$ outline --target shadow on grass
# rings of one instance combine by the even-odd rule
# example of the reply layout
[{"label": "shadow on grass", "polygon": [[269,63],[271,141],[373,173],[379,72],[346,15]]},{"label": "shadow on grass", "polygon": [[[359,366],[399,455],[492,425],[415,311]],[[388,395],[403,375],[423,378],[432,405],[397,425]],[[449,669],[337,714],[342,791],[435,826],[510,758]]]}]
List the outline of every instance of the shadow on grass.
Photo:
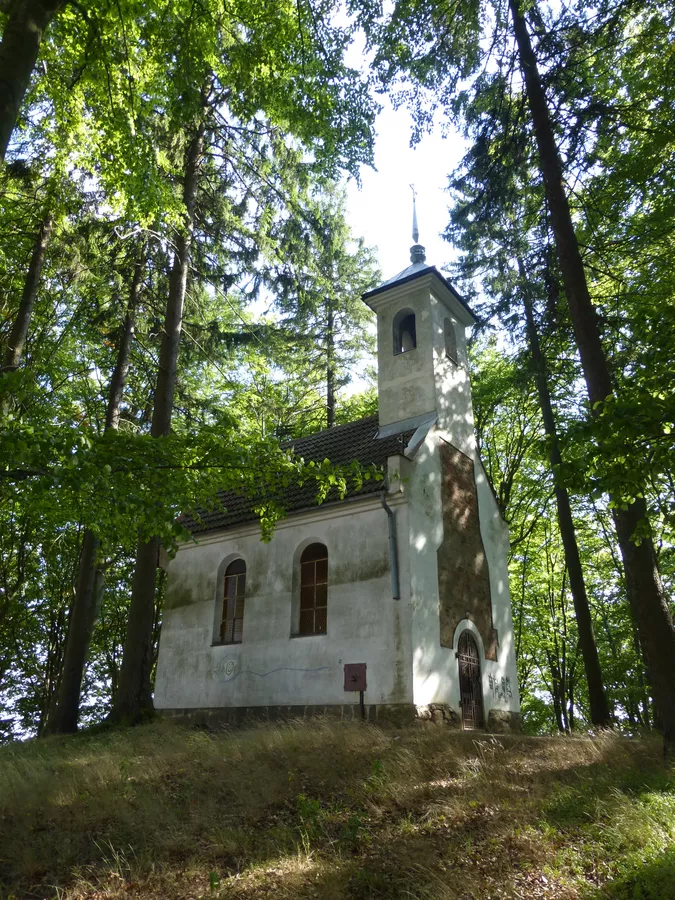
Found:
[{"label": "shadow on grass", "polygon": [[[0,754],[0,786],[10,793],[0,799],[0,898],[54,897],[75,898],[233,897],[308,898],[483,898],[505,896],[573,898],[579,894],[560,880],[555,893],[538,893],[533,884],[554,883],[556,874],[540,878],[549,856],[567,842],[566,834],[593,820],[599,802],[611,791],[635,794],[672,790],[672,773],[665,769],[651,744],[608,737],[594,742],[559,739],[496,738],[417,728],[395,729],[318,722],[310,725],[241,729],[214,735],[163,725],[48,741]],[[599,894],[592,897],[665,898],[671,894]],[[1,780],[4,763],[14,765],[15,777]],[[220,886],[212,895],[209,879],[214,872]],[[541,821],[560,836],[542,833]]]}]

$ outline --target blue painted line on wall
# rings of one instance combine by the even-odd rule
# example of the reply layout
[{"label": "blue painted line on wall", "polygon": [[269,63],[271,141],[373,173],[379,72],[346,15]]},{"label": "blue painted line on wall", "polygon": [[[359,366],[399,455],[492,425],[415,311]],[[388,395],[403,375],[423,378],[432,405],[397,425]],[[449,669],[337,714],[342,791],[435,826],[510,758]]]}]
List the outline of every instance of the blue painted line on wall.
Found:
[{"label": "blue painted line on wall", "polygon": [[262,673],[256,672],[252,670],[243,670],[223,680],[228,683],[245,674],[251,674],[261,678],[267,677],[269,675],[282,671],[302,672],[306,673],[311,672],[316,672],[328,670],[332,667],[324,666],[323,667],[313,668],[304,668],[282,667]]}]

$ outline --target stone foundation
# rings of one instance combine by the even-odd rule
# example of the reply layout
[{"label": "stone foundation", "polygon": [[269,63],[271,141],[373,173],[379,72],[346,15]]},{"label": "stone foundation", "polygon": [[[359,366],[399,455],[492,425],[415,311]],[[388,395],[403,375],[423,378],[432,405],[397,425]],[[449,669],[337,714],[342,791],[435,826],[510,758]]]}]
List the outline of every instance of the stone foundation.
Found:
[{"label": "stone foundation", "polygon": [[461,728],[461,720],[459,715],[447,704],[434,703],[424,706],[416,706],[415,713],[417,719],[424,722],[430,722],[437,725],[443,725],[455,728]]},{"label": "stone foundation", "polygon": [[508,710],[494,709],[489,710],[487,728],[488,732],[497,733],[521,732],[521,716],[519,712]]},{"label": "stone foundation", "polygon": [[[161,709],[156,711],[162,716],[181,723],[214,728],[225,726],[243,725],[264,722],[274,722],[321,717],[326,717],[349,721],[359,721],[362,717],[360,705],[356,704],[321,705],[275,706],[213,708]],[[410,723],[415,719],[415,708],[410,704],[365,704],[364,711],[366,721],[399,725]]]},{"label": "stone foundation", "polygon": [[[177,709],[161,709],[157,712],[164,717],[185,724],[211,728],[269,722],[274,722],[325,717],[348,721],[361,721],[361,710],[359,704],[342,704],[338,705],[315,705]],[[461,716],[447,704],[433,703],[428,705],[415,707],[411,704],[365,704],[365,718],[368,722],[399,726],[419,721],[461,730]],[[520,713],[492,708],[488,714],[486,731],[493,733],[519,732],[521,728]]]}]

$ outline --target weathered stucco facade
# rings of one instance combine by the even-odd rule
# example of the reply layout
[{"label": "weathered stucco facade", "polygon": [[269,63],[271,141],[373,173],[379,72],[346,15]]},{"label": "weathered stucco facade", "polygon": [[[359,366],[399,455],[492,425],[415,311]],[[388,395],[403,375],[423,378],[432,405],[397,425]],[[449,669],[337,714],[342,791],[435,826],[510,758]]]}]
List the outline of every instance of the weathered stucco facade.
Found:
[{"label": "weathered stucco facade", "polygon": [[[479,656],[473,666],[485,725],[496,728],[517,727],[519,704],[507,570],[508,532],[476,452],[464,329],[474,321],[471,312],[437,271],[422,262],[418,262],[364,298],[378,317],[379,418],[331,430],[330,439],[345,453],[357,434],[365,449],[386,447],[387,481],[379,490],[315,508],[296,511],[279,524],[270,544],[262,544],[255,521],[225,525],[194,535],[170,563],[155,690],[155,707],[170,713],[220,719],[251,715],[268,716],[324,711],[352,715],[360,697],[344,690],[344,664],[367,663],[365,710],[370,717],[416,715],[459,723],[466,720],[466,672],[460,680],[459,639],[468,632]],[[323,544],[329,561],[325,634],[299,634],[301,559],[304,549]],[[225,570],[235,559],[245,562],[246,582],[241,642],[221,643]],[[392,515],[394,547],[389,532]],[[311,437],[303,441],[311,452]]]},{"label": "weathered stucco facade", "polygon": [[[392,601],[387,522],[378,498],[290,517],[279,525],[270,544],[262,544],[256,525],[202,537],[196,545],[183,545],[170,567],[156,684],[156,702],[159,707],[181,708],[337,706],[355,701],[353,696],[344,696],[343,663],[366,662],[368,667],[367,703],[399,704],[412,703],[410,625],[410,603]],[[326,635],[295,636],[300,554],[312,542],[324,543],[328,550],[328,622]],[[228,563],[239,556],[246,561],[247,579],[242,643],[221,645],[217,641],[223,591],[223,573]],[[403,512],[397,523],[403,537],[406,516]]]}]

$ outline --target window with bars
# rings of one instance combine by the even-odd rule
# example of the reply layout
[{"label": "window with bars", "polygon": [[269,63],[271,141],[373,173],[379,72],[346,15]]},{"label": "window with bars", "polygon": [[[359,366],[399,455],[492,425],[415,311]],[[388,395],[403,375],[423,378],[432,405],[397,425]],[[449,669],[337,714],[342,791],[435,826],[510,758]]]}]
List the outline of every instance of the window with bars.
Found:
[{"label": "window with bars", "polygon": [[246,563],[240,558],[230,563],[225,571],[223,605],[222,617],[220,631],[220,643],[240,643],[242,640],[246,574]]},{"label": "window with bars", "polygon": [[303,551],[300,561],[301,577],[300,582],[300,608],[298,633],[302,635],[319,634],[327,634],[327,621],[328,555],[326,546],[320,543],[313,543]]}]

